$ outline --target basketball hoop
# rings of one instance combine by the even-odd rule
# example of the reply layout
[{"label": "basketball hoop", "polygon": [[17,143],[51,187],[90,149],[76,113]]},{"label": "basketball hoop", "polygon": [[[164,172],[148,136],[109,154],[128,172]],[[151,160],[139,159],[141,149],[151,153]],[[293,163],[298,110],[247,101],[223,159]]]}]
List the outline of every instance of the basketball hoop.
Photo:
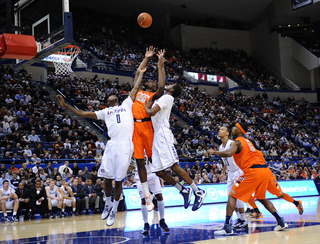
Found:
[{"label": "basketball hoop", "polygon": [[51,61],[52,61],[55,67],[55,74],[64,76],[69,74],[73,73],[73,71],[71,67],[74,60],[77,56],[81,50],[80,49],[78,46],[72,45],[68,45],[60,51],[57,52],[52,55],[53,56],[54,56]]}]

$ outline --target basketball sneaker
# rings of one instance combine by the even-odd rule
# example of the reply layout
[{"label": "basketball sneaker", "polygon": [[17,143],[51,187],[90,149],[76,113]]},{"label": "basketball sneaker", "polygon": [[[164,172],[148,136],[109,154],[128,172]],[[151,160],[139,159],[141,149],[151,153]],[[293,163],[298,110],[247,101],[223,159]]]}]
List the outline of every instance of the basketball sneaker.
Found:
[{"label": "basketball sneaker", "polygon": [[169,227],[166,225],[168,224],[166,224],[164,219],[161,219],[159,223],[160,227],[166,232],[170,231]]},{"label": "basketball sneaker", "polygon": [[238,227],[242,222],[242,220],[238,218],[234,224],[233,223],[232,228],[237,229]]},{"label": "basketball sneaker", "polygon": [[10,222],[10,218],[9,220],[8,216],[4,216],[3,218],[4,222]]},{"label": "basketball sneaker", "polygon": [[254,213],[252,217],[256,219],[263,218],[263,214],[261,213]]},{"label": "basketball sneaker", "polygon": [[299,204],[297,207],[298,210],[300,215],[302,215],[304,211],[302,204],[302,201],[300,200],[298,200]]},{"label": "basketball sneaker", "polygon": [[233,229],[232,231],[231,225],[227,224],[224,224],[224,227],[220,230],[214,232],[214,235],[230,235],[234,234]]},{"label": "basketball sneaker", "polygon": [[107,221],[106,222],[107,227],[108,226],[112,226],[113,225],[115,221],[116,213],[112,211],[111,212],[111,213]]},{"label": "basketball sneaker", "polygon": [[16,215],[13,215],[11,219],[13,222],[18,222],[18,219]]},{"label": "basketball sneaker", "polygon": [[240,220],[240,222],[236,229],[244,229],[248,228],[248,222],[245,220]]},{"label": "basketball sneaker", "polygon": [[207,192],[201,189],[200,189],[196,192],[194,192],[195,196],[195,200],[192,208],[192,211],[195,211],[199,209],[202,205],[207,193],[205,193]]},{"label": "basketball sneaker", "polygon": [[286,223],[285,222],[283,218],[282,218],[278,220],[277,219],[278,225],[273,229],[276,231],[281,231],[287,228],[288,228],[288,224]]},{"label": "basketball sneaker", "polygon": [[150,227],[149,223],[145,223],[144,226],[144,228],[142,232],[143,235],[148,235],[149,233]]},{"label": "basketball sneaker", "polygon": [[149,212],[153,210],[154,208],[153,200],[153,196],[150,194],[147,196],[145,196],[146,205],[147,209]]},{"label": "basketball sneaker", "polygon": [[55,213],[51,213],[53,214],[50,214],[50,219],[52,219],[56,218],[56,214]]},{"label": "basketball sneaker", "polygon": [[111,213],[112,207],[108,208],[108,207],[106,204],[105,207],[101,216],[101,219],[104,220],[109,217],[110,213]]},{"label": "basketball sneaker", "polygon": [[184,208],[187,209],[189,205],[191,200],[191,196],[192,192],[190,188],[186,188],[184,187],[180,192],[181,196],[182,195],[184,199]]}]

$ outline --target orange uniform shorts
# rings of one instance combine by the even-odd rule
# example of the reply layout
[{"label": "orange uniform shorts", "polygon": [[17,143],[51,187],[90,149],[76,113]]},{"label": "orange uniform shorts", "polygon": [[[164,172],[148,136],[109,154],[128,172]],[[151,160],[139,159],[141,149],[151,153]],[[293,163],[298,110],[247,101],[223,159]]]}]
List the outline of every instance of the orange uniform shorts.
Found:
[{"label": "orange uniform shorts", "polygon": [[282,189],[281,188],[273,174],[272,175],[269,180],[269,184],[267,190],[272,194],[278,196],[276,197],[280,197],[283,193]]},{"label": "orange uniform shorts", "polygon": [[154,133],[151,121],[147,121],[145,122],[134,122],[133,145],[134,143],[134,158],[139,159],[144,159],[145,157],[145,151],[147,156],[149,159],[152,155],[152,151],[153,139]]},{"label": "orange uniform shorts", "polygon": [[260,199],[265,199],[266,192],[268,187],[270,178],[272,174],[271,170],[268,168],[250,168],[245,171],[243,175],[239,177],[237,181],[234,184],[231,190],[230,195],[244,202],[248,202],[254,191],[255,193],[255,198]]}]

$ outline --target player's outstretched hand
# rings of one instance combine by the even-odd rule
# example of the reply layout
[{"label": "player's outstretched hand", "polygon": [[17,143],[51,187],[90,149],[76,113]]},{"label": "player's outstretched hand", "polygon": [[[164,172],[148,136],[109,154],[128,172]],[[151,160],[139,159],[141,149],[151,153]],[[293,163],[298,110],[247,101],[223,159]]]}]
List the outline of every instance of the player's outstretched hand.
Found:
[{"label": "player's outstretched hand", "polygon": [[153,101],[151,100],[147,100],[149,101],[145,102],[145,107],[146,109],[150,109],[152,105]]},{"label": "player's outstretched hand", "polygon": [[57,97],[57,99],[60,103],[60,105],[64,107],[66,105],[65,102],[64,98],[60,95],[55,96]]},{"label": "player's outstretched hand", "polygon": [[164,58],[165,52],[165,50],[163,49],[161,50],[159,50],[157,54],[159,60],[158,65],[161,66],[163,65],[165,61],[165,56]]},{"label": "player's outstretched hand", "polygon": [[214,154],[215,154],[216,151],[212,149],[208,149],[206,153],[209,154],[207,153]]},{"label": "player's outstretched hand", "polygon": [[152,46],[148,47],[150,48],[146,48],[145,58],[151,58],[155,53],[155,48]]}]

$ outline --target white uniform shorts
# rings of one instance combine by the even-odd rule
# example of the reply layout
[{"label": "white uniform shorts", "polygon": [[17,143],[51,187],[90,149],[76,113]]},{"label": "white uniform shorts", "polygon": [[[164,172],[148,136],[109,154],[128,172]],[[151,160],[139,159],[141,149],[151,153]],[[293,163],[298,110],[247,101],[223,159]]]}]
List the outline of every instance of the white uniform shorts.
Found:
[{"label": "white uniform shorts", "polygon": [[174,164],[179,162],[179,158],[176,150],[173,143],[174,142],[174,138],[172,132],[169,130],[161,129],[155,133],[154,136],[152,151],[152,172],[159,172],[166,169],[170,167]]},{"label": "white uniform shorts", "polygon": [[227,189],[228,197],[233,186],[236,181],[242,174],[243,176],[243,171],[240,169],[233,171],[229,171],[228,175],[227,184]]},{"label": "white uniform shorts", "polygon": [[13,206],[14,200],[9,200],[11,201],[6,201],[6,209],[13,209]]},{"label": "white uniform shorts", "polygon": [[59,202],[59,201],[55,199],[51,199],[52,208],[53,207],[57,207]]},{"label": "white uniform shorts", "polygon": [[67,205],[65,206],[72,207],[72,203],[74,201],[70,199],[65,199],[64,198],[63,203]]},{"label": "white uniform shorts", "polygon": [[103,156],[101,165],[98,171],[98,177],[101,177],[109,179],[114,179],[117,181],[122,181],[127,175],[127,171],[130,164],[133,152],[133,148],[132,137],[127,139],[112,139],[108,141]]},{"label": "white uniform shorts", "polygon": [[[162,190],[160,182],[160,178],[153,173],[152,174],[148,174],[147,177],[148,181],[147,181],[149,189],[149,191],[153,193],[154,195],[161,194],[162,194]],[[142,185],[140,180],[137,180],[137,187],[139,192],[140,198],[141,199],[145,198],[145,197]]]}]

